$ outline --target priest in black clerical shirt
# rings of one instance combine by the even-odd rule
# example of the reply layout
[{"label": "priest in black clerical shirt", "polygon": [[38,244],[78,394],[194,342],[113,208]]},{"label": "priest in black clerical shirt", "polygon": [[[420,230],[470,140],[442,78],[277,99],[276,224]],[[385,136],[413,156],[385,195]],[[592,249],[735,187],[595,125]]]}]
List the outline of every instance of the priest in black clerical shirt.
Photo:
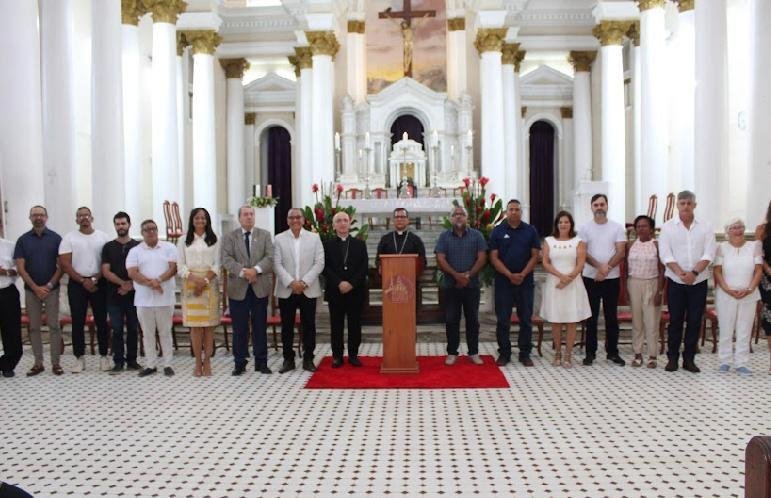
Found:
[{"label": "priest in black clerical shirt", "polygon": [[380,269],[380,254],[417,254],[419,257],[419,268],[417,273],[420,273],[426,266],[426,254],[424,245],[420,237],[408,230],[409,220],[408,213],[405,208],[396,208],[393,213],[394,224],[395,230],[387,233],[381,239],[377,248],[376,264],[379,271]]},{"label": "priest in black clerical shirt", "polygon": [[343,332],[346,315],[348,318],[348,356],[350,365],[358,367],[362,365],[357,355],[361,339],[361,314],[367,290],[366,280],[368,269],[368,256],[365,242],[349,235],[350,219],[347,213],[338,211],[333,218],[333,226],[337,236],[324,242],[325,260],[324,274],[326,281],[325,297],[329,305],[330,314],[331,344],[333,357],[332,368],[340,368],[343,363]]}]

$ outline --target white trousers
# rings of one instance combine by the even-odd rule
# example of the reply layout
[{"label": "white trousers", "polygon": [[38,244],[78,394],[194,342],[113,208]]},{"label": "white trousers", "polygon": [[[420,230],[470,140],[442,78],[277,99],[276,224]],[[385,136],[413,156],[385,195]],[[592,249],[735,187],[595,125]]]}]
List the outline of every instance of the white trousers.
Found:
[{"label": "white trousers", "polygon": [[[731,365],[732,355],[734,367],[746,367],[748,363],[752,326],[755,315],[757,296],[748,296],[740,300],[735,299],[720,289],[716,289],[716,309],[718,317],[719,332],[718,356],[720,365]],[[736,334],[735,353],[733,351],[733,341],[734,333]]]},{"label": "white trousers", "polygon": [[158,358],[156,350],[156,336],[155,332],[157,329],[163,356],[163,367],[172,367],[173,349],[173,343],[171,331],[174,306],[161,306],[159,307],[137,307],[137,317],[143,333],[143,344],[145,352],[145,368],[156,368],[158,363]]}]

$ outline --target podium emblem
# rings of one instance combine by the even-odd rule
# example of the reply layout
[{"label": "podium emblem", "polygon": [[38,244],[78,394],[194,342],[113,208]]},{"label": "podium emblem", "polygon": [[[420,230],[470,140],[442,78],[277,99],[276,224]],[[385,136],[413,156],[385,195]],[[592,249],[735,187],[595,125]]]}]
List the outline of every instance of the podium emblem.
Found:
[{"label": "podium emblem", "polygon": [[405,277],[401,275],[397,275],[391,277],[387,287],[383,290],[384,297],[387,297],[391,303],[398,304],[404,304],[409,302],[412,297],[413,284]]}]

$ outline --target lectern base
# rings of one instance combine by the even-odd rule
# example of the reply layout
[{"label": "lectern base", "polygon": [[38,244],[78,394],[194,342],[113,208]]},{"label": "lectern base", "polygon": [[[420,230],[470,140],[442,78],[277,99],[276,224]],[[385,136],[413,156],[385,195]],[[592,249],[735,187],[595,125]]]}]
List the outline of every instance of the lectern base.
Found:
[{"label": "lectern base", "polygon": [[420,369],[418,364],[416,363],[414,367],[389,367],[381,366],[380,373],[385,374],[414,374],[419,373]]}]

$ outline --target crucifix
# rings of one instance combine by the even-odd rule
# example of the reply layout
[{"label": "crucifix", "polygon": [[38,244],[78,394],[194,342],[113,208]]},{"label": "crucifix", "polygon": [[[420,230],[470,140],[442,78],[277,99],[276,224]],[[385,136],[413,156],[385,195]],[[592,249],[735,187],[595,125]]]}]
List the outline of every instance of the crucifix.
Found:
[{"label": "crucifix", "polygon": [[404,76],[412,77],[413,44],[414,36],[414,28],[412,22],[413,19],[419,19],[436,16],[436,10],[412,10],[411,0],[403,0],[403,11],[392,11],[391,7],[382,12],[377,13],[380,19],[386,19],[401,20],[399,24],[402,33],[404,46],[403,49],[403,64]]}]

